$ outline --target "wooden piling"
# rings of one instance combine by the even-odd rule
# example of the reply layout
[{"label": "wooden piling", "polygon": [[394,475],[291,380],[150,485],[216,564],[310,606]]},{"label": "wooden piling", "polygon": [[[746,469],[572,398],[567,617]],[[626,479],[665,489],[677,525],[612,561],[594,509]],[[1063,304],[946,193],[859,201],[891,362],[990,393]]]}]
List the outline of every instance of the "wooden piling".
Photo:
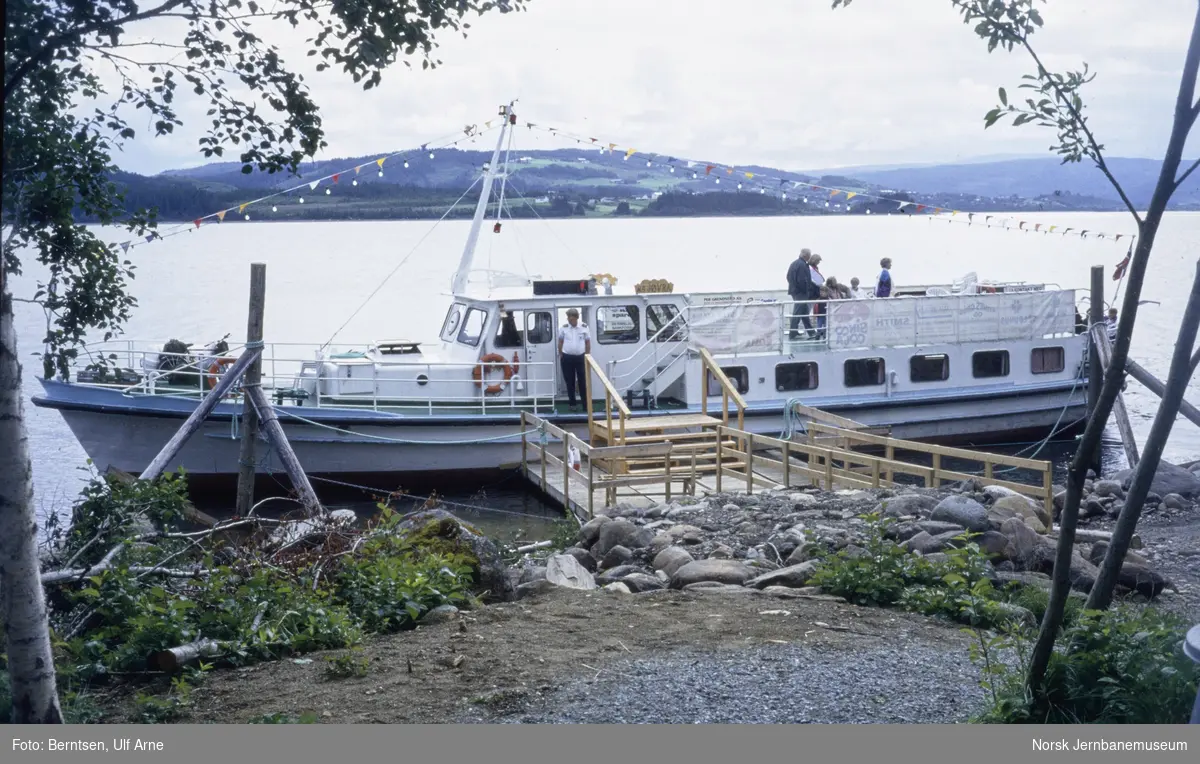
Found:
[{"label": "wooden piling", "polygon": [[306,515],[310,517],[322,514],[324,511],[286,436],[270,403],[260,386],[246,388],[246,396],[256,408],[258,417],[269,441],[278,454],[288,476],[295,490],[299,493]]},{"label": "wooden piling", "polygon": [[[1105,318],[1104,309],[1104,266],[1093,266],[1091,270],[1090,303],[1088,318],[1089,328],[1103,324]],[[1087,410],[1089,418],[1094,414],[1100,395],[1103,382],[1103,370],[1098,350],[1093,341],[1090,346],[1087,397]],[[1090,456],[1092,467],[1097,474],[1101,474],[1101,449],[1098,443],[1095,453]]]},{"label": "wooden piling", "polygon": [[[1119,392],[1113,406],[1112,414],[1117,426],[1130,469],[1136,467],[1139,460],[1136,441],[1129,416],[1122,396]],[[1111,360],[1112,348],[1105,327],[1100,325],[1092,327],[1090,333],[1093,350],[1106,374],[1111,370]],[[1123,373],[1119,370],[1112,373]]]},{"label": "wooden piling", "polygon": [[[247,395],[243,404],[236,511],[239,516],[248,516],[253,506],[256,457],[256,442],[259,431],[259,422],[255,408]],[[246,347],[260,347],[263,339],[265,303],[266,272],[264,263],[251,263],[251,274]],[[261,355],[247,368],[242,385],[247,388],[258,386],[261,381]]]},{"label": "wooden piling", "polygon": [[252,349],[246,351],[220,378],[208,395],[201,400],[198,406],[145,470],[138,477],[142,480],[153,480],[160,476],[188,440],[199,428],[211,412],[253,362],[259,358],[262,349]]}]

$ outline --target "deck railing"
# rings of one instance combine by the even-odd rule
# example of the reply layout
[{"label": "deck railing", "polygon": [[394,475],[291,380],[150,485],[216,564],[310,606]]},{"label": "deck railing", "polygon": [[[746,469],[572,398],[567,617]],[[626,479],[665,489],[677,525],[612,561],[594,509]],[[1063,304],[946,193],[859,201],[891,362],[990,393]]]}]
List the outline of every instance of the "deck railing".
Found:
[{"label": "deck railing", "polygon": [[[341,366],[337,375],[322,374],[322,364],[331,360],[331,355],[317,356],[318,346],[286,343],[266,343],[263,353],[262,387],[280,405],[291,401],[309,406],[335,405],[344,408],[376,411],[432,413],[464,409],[483,413],[512,411],[518,408],[550,412],[554,407],[555,361],[527,362],[508,379],[474,380],[473,373],[480,362],[417,362],[364,357],[361,365]],[[205,348],[195,348],[186,353],[168,353],[129,341],[110,342],[87,345],[72,374],[76,382],[84,385],[118,390],[129,396],[169,395],[203,399],[244,348],[236,345],[218,355]],[[333,395],[321,392],[328,382],[346,382],[343,373],[355,374],[348,379],[361,384],[361,391]],[[505,382],[500,393],[487,393],[486,387],[493,381]],[[315,383],[315,395],[301,389],[301,382]],[[160,368],[164,359],[174,359],[175,368]],[[228,402],[240,402],[240,391],[227,396]],[[290,352],[300,348],[313,351],[306,357]],[[96,369],[102,360],[107,370]]]},{"label": "deck railing", "polygon": [[701,348],[699,353],[701,361],[701,409],[703,414],[708,414],[708,401],[710,393],[708,385],[710,375],[720,385],[722,399],[721,410],[721,418],[724,425],[728,425],[730,416],[729,403],[733,401],[736,411],[736,418],[738,429],[743,429],[746,405],[745,401],[736,387],[716,361],[710,352],[706,348]]}]

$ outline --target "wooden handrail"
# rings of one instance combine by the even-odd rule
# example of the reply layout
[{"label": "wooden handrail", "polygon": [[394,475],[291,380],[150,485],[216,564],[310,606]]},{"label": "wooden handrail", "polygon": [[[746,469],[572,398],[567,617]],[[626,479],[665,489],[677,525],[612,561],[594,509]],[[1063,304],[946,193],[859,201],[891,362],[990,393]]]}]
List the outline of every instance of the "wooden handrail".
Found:
[{"label": "wooden handrail", "polygon": [[588,427],[589,443],[595,443],[595,429],[592,388],[592,374],[597,374],[605,391],[606,433],[606,445],[613,445],[613,407],[615,402],[618,414],[619,432],[617,443],[623,445],[625,436],[625,423],[632,414],[615,387],[601,367],[589,353],[584,355],[586,368],[585,381],[585,394],[588,417]]},{"label": "wooden handrail", "polygon": [[707,348],[700,347],[699,352],[702,364],[701,384],[703,389],[701,391],[702,413],[708,414],[708,386],[706,372],[710,372],[718,381],[722,389],[722,421],[725,426],[729,424],[728,400],[732,400],[737,408],[737,429],[742,430],[744,426],[744,416],[746,404],[736,387],[720,367]]}]

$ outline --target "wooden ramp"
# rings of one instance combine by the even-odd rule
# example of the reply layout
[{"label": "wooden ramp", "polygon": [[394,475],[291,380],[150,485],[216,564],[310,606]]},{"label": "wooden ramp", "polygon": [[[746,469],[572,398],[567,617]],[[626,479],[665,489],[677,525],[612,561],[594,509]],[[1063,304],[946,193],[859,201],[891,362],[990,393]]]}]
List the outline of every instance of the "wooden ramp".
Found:
[{"label": "wooden ramp", "polygon": [[[648,506],[683,495],[817,486],[825,489],[890,487],[903,484],[937,487],[948,481],[975,479],[984,484],[1001,486],[1040,501],[1051,515],[1053,498],[1051,463],[891,438],[888,428],[873,428],[795,402],[792,414],[803,419],[803,438],[782,439],[748,432],[743,427],[745,405],[732,383],[706,351],[700,350],[704,370],[722,389],[720,417],[703,412],[633,418],[621,397],[593,359],[588,355],[588,398],[591,402],[592,376],[599,377],[606,396],[602,420],[589,404],[589,433],[588,442],[532,413],[522,412],[522,472],[528,480],[566,508],[581,522],[593,517],[597,509],[619,503]],[[1021,473],[1031,478],[1026,483],[1017,479]]]}]

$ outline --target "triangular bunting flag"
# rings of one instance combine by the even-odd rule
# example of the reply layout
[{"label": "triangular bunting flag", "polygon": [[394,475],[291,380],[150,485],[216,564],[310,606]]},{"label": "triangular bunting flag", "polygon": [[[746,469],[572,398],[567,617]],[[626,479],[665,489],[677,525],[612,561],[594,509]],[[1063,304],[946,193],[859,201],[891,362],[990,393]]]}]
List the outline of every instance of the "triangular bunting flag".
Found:
[{"label": "triangular bunting flag", "polygon": [[1052,232],[1059,226],[1055,225],[1051,225],[1048,230],[1048,234],[1050,232]]},{"label": "triangular bunting flag", "polygon": [[354,171],[356,175],[360,173],[361,167],[362,166],[356,166],[354,169]]},{"label": "triangular bunting flag", "polygon": [[734,169],[733,167],[730,167],[726,168],[727,175],[732,175],[733,171],[734,173]]},{"label": "triangular bunting flag", "polygon": [[689,160],[690,161],[687,161],[686,165],[688,168],[692,168],[697,164],[693,161]]},{"label": "triangular bunting flag", "polygon": [[625,158],[627,159],[631,156],[636,153],[636,149],[630,148],[625,153]]},{"label": "triangular bunting flag", "polygon": [[898,210],[902,210],[906,207],[911,205],[913,203],[909,202],[903,201],[898,203],[900,204],[899,205]]},{"label": "triangular bunting flag", "polygon": [[847,192],[846,196],[847,200],[848,201],[857,195],[857,192]]},{"label": "triangular bunting flag", "polygon": [[153,241],[155,237],[154,234],[150,234],[145,237],[146,242],[148,243]]},{"label": "triangular bunting flag", "polygon": [[830,198],[834,198],[838,196],[842,192],[839,190],[834,189],[836,190],[831,191]]},{"label": "triangular bunting flag", "polygon": [[1117,234],[1116,236],[1115,234],[1115,241],[1119,242],[1119,240],[1125,235],[1121,234]]},{"label": "triangular bunting flag", "polygon": [[1043,224],[1039,223],[1035,225],[1035,232],[1038,232]]},{"label": "triangular bunting flag", "polygon": [[706,166],[706,175],[712,174],[711,173],[714,168],[714,165],[710,164],[709,164],[707,165]]},{"label": "triangular bunting flag", "polygon": [[194,226],[198,228],[200,227],[202,223],[202,218],[198,218],[193,221]]},{"label": "triangular bunting flag", "polygon": [[594,144],[595,143],[597,142],[597,139],[595,138],[590,138],[590,142]]},{"label": "triangular bunting flag", "polygon": [[1019,224],[1019,230],[1024,230],[1024,226],[1026,225],[1026,221],[1020,221]]},{"label": "triangular bunting flag", "polygon": [[376,163],[381,169],[386,159],[386,157],[382,157],[376,160],[375,161]]},{"label": "triangular bunting flag", "polygon": [[223,222],[223,220],[226,214],[227,210],[223,210],[216,213],[217,218],[221,221]]},{"label": "triangular bunting flag", "polygon": [[127,242],[122,242],[120,246],[123,252],[127,252],[130,247],[130,242],[126,241]]},{"label": "triangular bunting flag", "polygon": [[918,212],[922,212],[926,209],[926,205],[920,204],[919,203],[916,207],[916,211]]},{"label": "triangular bunting flag", "polygon": [[755,176],[753,172],[744,172],[745,176],[747,179],[751,179]]},{"label": "triangular bunting flag", "polygon": [[308,184],[311,190],[315,190],[318,186],[320,181],[316,180]]},{"label": "triangular bunting flag", "polygon": [[609,143],[608,145],[608,149],[611,153],[616,148],[617,144],[613,143]]},{"label": "triangular bunting flag", "polygon": [[332,176],[332,183],[337,184],[339,180],[340,174],[335,174],[333,175]]},{"label": "triangular bunting flag", "polygon": [[249,204],[245,203],[240,205],[238,209],[239,213],[242,213],[248,205]]},{"label": "triangular bunting flag", "polygon": [[1080,233],[1081,238],[1086,238],[1086,234],[1089,232],[1085,229]]}]

